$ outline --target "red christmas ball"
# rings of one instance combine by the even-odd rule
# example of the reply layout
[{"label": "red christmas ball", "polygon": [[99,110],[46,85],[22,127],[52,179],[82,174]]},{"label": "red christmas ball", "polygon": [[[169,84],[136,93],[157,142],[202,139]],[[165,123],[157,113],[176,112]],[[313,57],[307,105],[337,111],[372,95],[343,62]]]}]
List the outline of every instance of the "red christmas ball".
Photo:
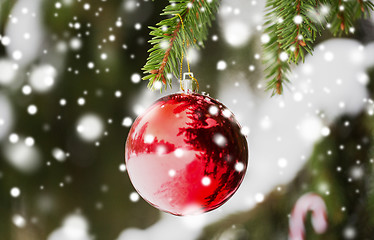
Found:
[{"label": "red christmas ball", "polygon": [[236,192],[244,177],[248,162],[248,150],[246,138],[240,133],[240,127],[233,114],[224,105],[208,96],[195,93],[188,94],[182,93],[165,96],[157,101],[140,116],[136,119],[130,130],[126,144],[126,163],[129,176],[132,183],[140,195],[150,204],[163,211],[176,215],[190,215],[210,211],[217,208],[223,204]]}]

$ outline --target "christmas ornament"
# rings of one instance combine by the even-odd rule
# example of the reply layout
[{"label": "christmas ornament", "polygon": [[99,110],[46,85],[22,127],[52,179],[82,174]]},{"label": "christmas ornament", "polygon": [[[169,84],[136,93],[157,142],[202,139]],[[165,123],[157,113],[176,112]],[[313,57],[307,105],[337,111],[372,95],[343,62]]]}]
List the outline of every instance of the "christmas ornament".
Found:
[{"label": "christmas ornament", "polygon": [[240,132],[240,127],[233,114],[220,102],[208,96],[192,92],[194,80],[190,79],[185,79],[182,86],[183,92],[166,96],[158,100],[140,116],[136,119],[129,133],[126,144],[126,163],[129,176],[135,188],[142,197],[152,205],[161,210],[176,215],[190,215],[210,211],[222,205],[235,193],[242,181],[246,171],[248,159],[248,149],[246,139]]},{"label": "christmas ornament", "polygon": [[290,219],[290,223],[289,240],[304,240],[305,232],[305,228],[304,223],[306,214],[310,211],[312,212],[311,219],[313,228],[316,233],[320,234],[324,233],[327,229],[328,224],[327,221],[327,213],[326,206],[323,199],[319,195],[312,193],[307,193],[298,199],[292,212]]}]

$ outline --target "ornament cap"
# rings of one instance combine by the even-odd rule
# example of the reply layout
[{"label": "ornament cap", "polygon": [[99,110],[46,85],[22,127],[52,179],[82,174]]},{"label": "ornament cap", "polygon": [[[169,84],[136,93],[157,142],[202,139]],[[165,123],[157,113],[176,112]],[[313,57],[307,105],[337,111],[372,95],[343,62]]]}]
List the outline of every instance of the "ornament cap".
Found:
[{"label": "ornament cap", "polygon": [[180,85],[181,89],[184,93],[190,93],[197,92],[198,88],[198,84],[192,72],[187,72],[183,74],[183,79]]}]

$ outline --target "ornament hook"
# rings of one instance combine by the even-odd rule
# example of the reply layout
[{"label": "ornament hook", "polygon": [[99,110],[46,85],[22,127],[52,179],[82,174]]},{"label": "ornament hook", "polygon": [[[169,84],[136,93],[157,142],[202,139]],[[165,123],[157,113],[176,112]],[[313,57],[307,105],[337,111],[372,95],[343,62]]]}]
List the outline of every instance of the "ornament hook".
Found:
[{"label": "ornament hook", "polygon": [[[183,72],[183,64],[184,54],[183,49],[181,53],[180,72],[180,89],[184,92],[186,93],[197,92],[199,88],[199,84],[196,78],[194,78],[194,76],[190,69],[190,65],[189,60],[187,53],[186,54],[187,64],[188,68],[188,72],[184,73]],[[178,16],[182,25],[182,29],[184,29],[184,23],[182,18],[180,14],[176,14],[176,16]],[[189,43],[187,40],[187,48],[189,47]],[[185,44],[185,40],[183,38],[183,45]],[[182,72],[183,74],[183,80],[182,77]]]},{"label": "ornament hook", "polygon": [[194,76],[192,72],[187,72],[183,74],[183,80],[180,81],[180,87],[182,91],[186,93],[197,92],[199,88],[199,86],[198,82]]}]

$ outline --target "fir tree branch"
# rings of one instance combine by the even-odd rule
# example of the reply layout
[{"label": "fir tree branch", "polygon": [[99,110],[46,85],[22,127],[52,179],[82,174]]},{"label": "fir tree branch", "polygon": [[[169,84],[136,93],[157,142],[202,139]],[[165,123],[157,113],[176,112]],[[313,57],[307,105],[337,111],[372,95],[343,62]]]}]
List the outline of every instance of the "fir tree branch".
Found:
[{"label": "fir tree branch", "polygon": [[267,0],[266,12],[265,33],[269,35],[270,41],[264,44],[264,63],[266,64],[267,78],[269,79],[266,90],[272,90],[272,96],[276,94],[280,95],[283,91],[283,85],[289,81],[286,75],[290,70],[290,62],[298,63],[300,58],[304,62],[305,53],[312,53],[313,49],[313,43],[318,32],[322,29],[322,25],[313,21],[310,16],[310,11],[315,9],[317,2],[310,0],[306,1],[302,0],[291,1]]},{"label": "fir tree branch", "polygon": [[298,63],[300,58],[304,61],[305,53],[312,53],[313,49],[313,43],[318,32],[320,32],[323,27],[320,22],[315,22],[310,16],[311,11],[315,9],[316,5],[316,0],[300,0],[292,1],[286,0],[282,1],[270,0],[268,2],[269,10],[275,12],[277,31],[279,37],[278,41],[282,49],[288,53],[290,62]]},{"label": "fir tree branch", "polygon": [[[316,38],[324,28],[327,21],[327,25],[335,35],[345,33],[354,32],[354,23],[357,19],[369,16],[374,7],[372,1],[362,0],[353,0],[349,1],[335,0],[267,0],[266,11],[265,34],[268,34],[270,41],[263,44],[264,48],[264,61],[266,68],[268,82],[266,89],[272,91],[272,96],[276,94],[282,94],[284,84],[288,82],[287,74],[290,70],[291,63],[298,64],[301,59],[304,63],[305,54],[313,54],[313,46]],[[313,13],[319,15],[318,8],[322,6],[331,7],[330,13],[325,16],[320,16],[317,18],[312,17]]]},{"label": "fir tree branch", "polygon": [[330,0],[331,5],[332,7],[332,11],[330,15],[331,21],[331,32],[335,35],[341,35],[342,33],[349,34],[349,32],[354,32],[354,25],[355,21],[361,18],[370,16],[370,12],[374,9],[374,4],[370,1],[358,0],[350,1],[334,0]]},{"label": "fir tree branch", "polygon": [[[348,1],[340,0],[267,0],[266,11],[265,33],[269,35],[269,41],[264,43],[264,62],[266,66],[266,75],[269,80],[266,89],[272,91],[272,95],[282,94],[285,83],[290,82],[287,77],[291,63],[298,64],[300,60],[304,62],[305,54],[312,54],[315,39],[328,22],[327,26],[335,35],[354,31],[354,21],[362,17],[367,17],[374,8],[373,2],[366,0],[352,0]],[[159,22],[156,27],[150,27],[153,38],[149,41],[152,45],[147,62],[143,68],[145,75],[144,80],[149,80],[149,87],[154,88],[171,86],[172,75],[178,76],[180,60],[186,54],[188,46],[200,48],[207,37],[208,31],[219,5],[220,0],[169,0],[170,4],[165,8],[162,14],[170,17]],[[318,8],[323,6],[331,7],[330,13],[325,16],[313,17],[314,12],[319,15]],[[154,83],[159,83],[156,87]]]},{"label": "fir tree branch", "polygon": [[283,91],[283,83],[288,81],[286,74],[290,71],[289,64],[285,61],[288,59],[281,59],[281,54],[286,54],[281,47],[281,44],[278,42],[281,40],[280,36],[276,34],[277,30],[277,25],[273,23],[273,17],[271,13],[267,15],[269,19],[266,23],[270,26],[265,29],[265,34],[268,34],[270,40],[266,43],[264,43],[264,48],[265,54],[263,58],[263,61],[266,67],[266,72],[268,73],[266,77],[268,79],[270,79],[267,84],[266,90],[272,90],[272,96],[276,94],[281,95]]},{"label": "fir tree branch", "polygon": [[172,17],[163,20],[156,25],[159,27],[150,27],[153,38],[149,42],[154,46],[149,50],[150,54],[143,69],[146,75],[142,80],[149,80],[149,87],[154,88],[156,82],[161,82],[167,89],[167,85],[171,86],[171,75],[178,76],[179,72],[179,61],[183,54],[187,53],[187,45],[198,48],[202,46],[208,35],[208,29],[218,9],[220,0],[169,0],[170,4],[164,10],[162,15],[167,15]]}]

